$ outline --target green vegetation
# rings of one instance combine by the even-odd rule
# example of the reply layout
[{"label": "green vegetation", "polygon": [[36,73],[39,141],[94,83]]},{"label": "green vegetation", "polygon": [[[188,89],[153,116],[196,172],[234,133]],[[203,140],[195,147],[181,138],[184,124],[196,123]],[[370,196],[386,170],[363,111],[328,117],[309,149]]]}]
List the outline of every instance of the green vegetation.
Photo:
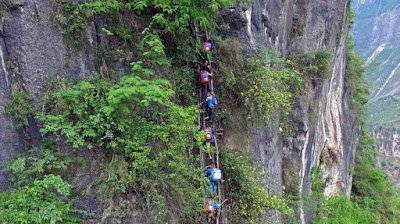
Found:
[{"label": "green vegetation", "polygon": [[363,61],[358,53],[354,51],[353,37],[349,35],[348,42],[348,63],[346,73],[347,79],[348,77],[347,84],[350,93],[348,99],[349,104],[352,112],[355,117],[362,121],[366,119],[366,106],[368,102],[369,98],[369,86],[365,83],[364,76]]},{"label": "green vegetation", "polygon": [[[233,0],[202,1],[138,0],[105,0],[73,1],[63,0],[61,4],[62,11],[54,17],[63,28],[63,33],[78,45],[83,41],[83,33],[93,16],[108,17],[113,21],[102,27],[102,35],[133,46],[138,38],[139,48],[132,58],[130,70],[123,76],[94,75],[75,82],[54,82],[43,101],[42,112],[38,117],[42,122],[42,134],[58,143],[64,143],[76,148],[94,150],[102,159],[100,176],[95,180],[102,186],[102,201],[107,207],[100,218],[104,221],[113,216],[123,221],[133,209],[144,212],[140,221],[155,223],[197,223],[203,220],[203,204],[207,194],[207,182],[197,152],[203,149],[202,139],[197,122],[197,72],[204,59],[211,59],[211,54],[200,56],[200,41],[193,38],[189,28],[197,24],[202,31],[213,31],[217,26],[215,18],[219,9],[233,5]],[[214,37],[214,47],[217,52],[215,60],[218,87],[217,94],[220,100],[218,119],[225,121],[239,114],[256,124],[270,122],[274,114],[279,114],[284,121],[292,106],[293,99],[299,94],[304,81],[312,81],[329,78],[331,53],[325,50],[293,55],[286,61],[276,54],[259,48],[252,59],[243,58],[242,47],[236,40]],[[70,185],[65,181],[69,177],[63,173],[73,161],[58,152],[50,143],[44,143],[40,149],[33,149],[28,157],[20,157],[13,161],[7,170],[14,172],[15,189],[0,195],[0,221],[22,223],[76,223],[81,221],[76,216],[80,212],[73,208]],[[390,223],[399,219],[397,212],[399,204],[395,191],[388,185],[382,172],[374,167],[369,150],[363,149],[357,157],[354,172],[354,199],[338,196],[327,199],[323,195],[322,169],[319,165],[313,168],[311,181],[316,218],[315,223]],[[299,202],[298,181],[293,174],[295,168],[290,164],[285,164],[284,171],[285,194],[295,201],[289,202],[275,195],[269,195],[259,182],[266,178],[245,153],[221,151],[221,161],[224,171],[224,187],[228,202],[230,223],[260,223],[265,216],[267,209],[273,209],[291,218],[294,212],[287,204]],[[348,87],[351,97],[349,101],[355,116],[361,119],[365,109],[367,89],[362,80],[361,60],[349,44]],[[5,114],[18,120],[21,126],[27,125],[25,118],[34,114],[33,108],[29,106],[30,98],[22,93],[16,93],[6,108]],[[105,45],[100,45],[97,52],[96,66],[113,65],[113,55],[123,58],[126,53],[122,48],[112,52]],[[134,28],[119,18],[119,14],[140,16],[149,15],[150,22],[144,26],[139,38],[132,35]],[[128,199],[128,194],[134,194],[138,199],[134,205]],[[294,35],[301,35],[303,27],[295,25]],[[363,148],[373,144],[367,139],[363,139]]]},{"label": "green vegetation", "polygon": [[375,223],[375,217],[371,211],[362,206],[358,203],[353,201],[348,197],[343,195],[336,195],[326,198],[323,193],[325,186],[323,182],[322,171],[321,166],[314,166],[312,170],[311,185],[312,194],[308,206],[313,206],[311,207],[315,212],[315,218],[312,224],[348,223],[360,224],[367,223]]},{"label": "green vegetation", "polygon": [[55,174],[67,168],[71,160],[67,158],[60,160],[60,154],[56,152],[54,147],[49,141],[44,141],[40,149],[32,149],[26,157],[18,157],[9,164],[7,170],[14,172],[15,189],[6,191],[0,194],[0,222],[10,223],[81,223],[81,221],[76,215],[79,211],[73,208],[70,196],[71,188],[69,184],[64,181],[60,175]]},{"label": "green vegetation", "polygon": [[[357,151],[353,176],[352,197],[340,196],[334,196],[330,198],[319,197],[320,204],[316,208],[317,217],[313,223],[376,223],[398,223],[400,216],[400,206],[399,191],[389,183],[383,171],[379,168],[375,166],[376,162],[374,159],[376,152],[374,148],[376,144],[373,138],[369,136],[366,126],[363,123],[362,130],[362,134],[360,146]],[[318,178],[316,178],[314,188],[319,189],[320,181],[318,184]]]},{"label": "green vegetation", "polygon": [[[219,9],[232,6],[235,0],[199,1],[187,1],[181,0],[177,1],[163,0],[128,0],[130,1],[116,0],[109,1],[101,0],[83,1],[77,4],[67,0],[62,1],[62,14],[56,17],[64,29],[63,33],[72,38],[78,45],[83,40],[82,31],[88,27],[86,20],[94,15],[106,14],[115,16],[123,12],[130,12],[140,15],[146,13],[152,14],[150,19],[149,27],[143,33],[146,35],[150,33],[157,36],[164,33],[174,34],[187,32],[191,21],[198,24],[201,29],[210,30],[216,29],[217,25],[214,19]],[[110,31],[110,33],[115,34],[125,39],[130,39],[126,27],[122,29]],[[155,31],[151,29],[157,27]]]},{"label": "green vegetation", "polygon": [[[45,104],[47,112],[41,116],[43,123],[42,133],[51,134],[58,138],[63,137],[75,147],[83,147],[105,150],[102,153],[122,155],[128,163],[124,174],[109,184],[116,184],[121,197],[129,189],[135,189],[136,193],[147,199],[145,204],[141,204],[144,210],[149,211],[156,222],[165,222],[173,217],[190,223],[199,221],[204,193],[201,187],[205,182],[198,165],[198,158],[191,153],[193,148],[200,146],[200,141],[193,142],[194,138],[200,139],[195,122],[197,115],[197,111],[194,107],[182,108],[172,103],[169,99],[172,94],[171,87],[168,81],[159,79],[148,80],[142,79],[135,72],[121,78],[119,83],[96,77],[89,78],[75,85],[71,84],[50,94]],[[175,209],[173,214],[170,208]]]},{"label": "green vegetation", "polygon": [[330,77],[331,73],[331,66],[330,62],[331,56],[331,52],[324,50],[318,50],[318,51],[307,53],[300,53],[294,54],[289,57],[290,60],[286,64],[293,69],[298,70],[302,74],[302,78],[306,80],[311,79],[311,80],[320,79],[326,79]]},{"label": "green vegetation", "polygon": [[318,215],[316,221],[311,222],[314,224],[332,224],[347,223],[358,224],[375,223],[373,214],[369,213],[371,212],[356,203],[351,202],[349,197],[343,196],[333,196],[327,200],[323,207],[319,207],[317,210]]},{"label": "green vegetation", "polygon": [[360,204],[364,208],[368,209],[374,216],[377,223],[397,223],[400,218],[400,206],[399,191],[392,186],[388,181],[383,171],[379,168],[375,166],[376,163],[374,159],[376,155],[375,146],[376,144],[373,138],[369,136],[367,127],[363,126],[362,129],[361,147],[360,151],[356,156],[356,165],[354,171],[354,180],[352,192],[354,193],[354,200]]},{"label": "green vegetation", "polygon": [[[291,108],[293,99],[299,91],[302,84],[302,79],[299,71],[292,68],[286,67],[285,60],[279,57],[276,53],[260,48],[253,59],[244,59],[242,55],[242,46],[236,40],[228,39],[219,43],[219,48],[217,60],[219,80],[220,80],[218,92],[218,96],[223,99],[220,108],[224,111],[229,111],[228,107],[239,108],[244,106],[246,112],[245,116],[256,123],[262,124],[270,121],[274,113],[280,113],[283,118],[287,116]],[[222,116],[229,116],[228,113]],[[226,105],[222,104],[226,101]]]},{"label": "green vegetation", "polygon": [[262,223],[265,219],[266,207],[279,211],[286,215],[292,215],[293,211],[287,204],[287,202],[275,195],[268,195],[264,188],[260,187],[258,183],[263,177],[263,174],[261,170],[256,168],[256,165],[250,156],[232,152],[229,153],[222,149],[221,156],[221,161],[224,167],[226,184],[224,187],[229,190],[229,195],[226,196],[231,199],[230,208],[229,223]]},{"label": "green vegetation", "polygon": [[19,129],[20,128],[28,126],[28,116],[33,116],[34,112],[34,110],[30,102],[31,98],[25,93],[19,90],[16,90],[11,96],[11,100],[7,101],[5,106],[4,113],[6,116],[12,118],[15,122],[15,128]]}]

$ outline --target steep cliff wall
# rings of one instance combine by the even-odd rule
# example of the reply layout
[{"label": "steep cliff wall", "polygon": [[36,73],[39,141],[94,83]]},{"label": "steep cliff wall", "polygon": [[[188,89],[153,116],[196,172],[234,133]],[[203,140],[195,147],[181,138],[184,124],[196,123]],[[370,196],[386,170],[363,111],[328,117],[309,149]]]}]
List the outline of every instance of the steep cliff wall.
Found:
[{"label": "steep cliff wall", "polygon": [[[297,53],[317,51],[323,49],[330,52],[332,69],[330,77],[305,81],[305,87],[295,105],[290,117],[290,125],[293,130],[293,134],[282,136],[278,122],[262,128],[252,128],[250,142],[254,157],[261,162],[269,178],[264,180],[268,191],[281,194],[286,187],[283,178],[283,174],[290,164],[299,180],[297,184],[302,194],[310,194],[311,170],[313,166],[322,165],[325,188],[325,194],[344,193],[349,195],[352,181],[350,170],[354,160],[354,153],[358,138],[359,128],[358,124],[350,115],[347,99],[345,71],[347,60],[347,41],[349,4],[347,0],[330,1],[316,0],[287,1],[275,0],[256,0],[251,6],[239,5],[229,10],[221,12],[220,23],[230,25],[229,36],[234,36],[248,45],[250,50],[258,45],[262,45],[277,51],[286,56]],[[39,108],[38,101],[45,93],[42,85],[56,77],[70,79],[87,75],[95,71],[96,50],[102,39],[95,33],[98,28],[95,23],[86,35],[94,42],[83,43],[84,49],[72,50],[67,44],[53,20],[54,12],[59,8],[56,1],[37,1],[19,0],[7,5],[8,18],[3,17],[0,44],[1,72],[0,81],[1,87],[0,110],[9,96],[13,82],[19,82],[33,99],[34,104]],[[29,124],[31,129],[19,134],[13,130],[9,119],[0,114],[0,125],[3,129],[0,138],[0,152],[2,165],[15,153],[26,148],[26,138],[38,141],[38,129],[36,123]],[[309,212],[301,210],[301,223],[308,223],[313,215]],[[7,185],[5,173],[0,184],[2,191]],[[281,218],[271,213],[271,219],[280,220]],[[81,185],[80,181],[75,181],[77,185]],[[84,175],[90,176],[90,172]]]},{"label": "steep cliff wall", "polygon": [[377,165],[383,169],[387,175],[388,179],[395,184],[396,188],[400,188],[400,165],[399,167],[400,161],[400,131],[392,128],[390,129],[375,126],[375,127],[371,128],[372,136],[376,139],[377,143],[377,147],[381,155],[382,156],[378,156]]},{"label": "steep cliff wall", "polygon": [[[248,46],[255,47],[260,44],[265,45],[279,52],[283,55],[289,55],[301,52],[310,52],[325,49],[332,53],[331,63],[332,67],[331,77],[321,80],[307,81],[306,87],[298,101],[294,104],[294,109],[290,116],[290,123],[295,132],[292,136],[281,136],[279,124],[274,124],[267,127],[253,129],[251,143],[255,159],[260,161],[269,177],[266,181],[266,187],[269,191],[281,193],[285,187],[283,181],[282,175],[288,167],[295,167],[296,172],[298,172],[300,193],[306,194],[310,193],[311,170],[313,166],[322,165],[326,195],[337,193],[350,194],[352,179],[350,171],[354,161],[354,155],[359,133],[359,124],[351,117],[347,101],[346,82],[345,74],[347,59],[347,44],[349,2],[344,0],[340,1],[264,1],[258,0],[250,7],[239,6],[234,9],[222,13],[222,21],[231,26],[230,35],[238,38]],[[301,223],[307,223],[310,219],[310,215],[301,210]]]},{"label": "steep cliff wall", "polygon": [[[39,109],[39,101],[45,94],[43,85],[56,78],[70,78],[87,75],[94,72],[94,54],[96,46],[86,45],[87,48],[79,51],[72,52],[68,47],[61,33],[60,29],[56,27],[54,17],[57,10],[57,5],[56,1],[39,1],[17,0],[15,1],[5,1],[1,3],[2,11],[2,16],[0,24],[0,31],[1,85],[0,110],[3,111],[5,103],[9,98],[12,89],[19,88],[23,88],[32,99],[34,105]],[[34,146],[38,146],[40,139],[40,135],[38,126],[34,120],[30,120],[27,129],[21,130],[17,133],[10,120],[0,113],[0,125],[1,129],[0,142],[0,164],[1,166],[17,152],[21,152]],[[1,172],[0,191],[4,190],[7,182],[5,179],[6,174]]]}]

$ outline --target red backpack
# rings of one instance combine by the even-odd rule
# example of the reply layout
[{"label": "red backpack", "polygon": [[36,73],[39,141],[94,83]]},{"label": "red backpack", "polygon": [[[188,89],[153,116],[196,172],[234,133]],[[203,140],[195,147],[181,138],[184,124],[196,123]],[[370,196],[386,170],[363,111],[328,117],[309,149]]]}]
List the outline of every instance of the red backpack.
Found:
[{"label": "red backpack", "polygon": [[210,51],[212,48],[212,46],[211,42],[204,42],[203,45],[203,50],[208,51]]},{"label": "red backpack", "polygon": [[208,72],[206,70],[202,70],[204,71],[201,71],[200,76],[200,82],[203,83],[203,84],[208,82],[208,77],[209,79],[208,74]]},{"label": "red backpack", "polygon": [[206,212],[210,212],[210,213],[214,211],[214,207],[210,204],[213,203],[211,201],[207,201],[205,204],[205,210]]}]

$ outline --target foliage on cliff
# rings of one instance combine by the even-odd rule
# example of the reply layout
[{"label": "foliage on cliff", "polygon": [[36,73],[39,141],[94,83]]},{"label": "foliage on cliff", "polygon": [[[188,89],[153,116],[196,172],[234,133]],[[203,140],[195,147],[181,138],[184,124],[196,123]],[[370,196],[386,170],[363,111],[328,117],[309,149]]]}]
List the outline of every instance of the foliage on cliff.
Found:
[{"label": "foliage on cliff", "polygon": [[55,148],[49,141],[44,141],[39,149],[33,149],[24,157],[19,157],[12,161],[6,169],[14,173],[13,180],[15,184],[14,189],[3,192],[0,196],[0,221],[6,223],[81,223],[82,221],[76,216],[79,211],[72,206],[71,197],[71,186],[59,176],[61,170],[66,170],[71,161],[69,158],[59,159],[64,156],[56,152]]},{"label": "foliage on cliff", "polygon": [[271,195],[267,194],[264,188],[257,184],[263,178],[268,178],[263,173],[251,159],[251,156],[237,152],[233,152],[229,153],[222,149],[221,157],[221,161],[224,166],[226,184],[223,186],[227,189],[228,195],[226,196],[232,200],[232,202],[229,206],[231,213],[229,217],[230,223],[262,223],[265,219],[265,207],[273,208],[282,213],[289,216],[293,215],[293,211],[287,204],[287,202],[275,195]]},{"label": "foliage on cliff", "polygon": [[219,83],[218,94],[223,99],[220,107],[224,117],[228,117],[236,109],[245,108],[244,116],[252,122],[264,124],[271,121],[273,113],[277,113],[281,114],[283,119],[289,114],[294,99],[299,92],[302,82],[302,74],[296,69],[291,66],[288,66],[290,62],[278,56],[276,52],[270,51],[263,48],[258,48],[256,53],[253,58],[243,58],[242,46],[239,42],[233,39],[226,39],[216,43],[219,45],[216,60],[219,78],[218,79]]}]

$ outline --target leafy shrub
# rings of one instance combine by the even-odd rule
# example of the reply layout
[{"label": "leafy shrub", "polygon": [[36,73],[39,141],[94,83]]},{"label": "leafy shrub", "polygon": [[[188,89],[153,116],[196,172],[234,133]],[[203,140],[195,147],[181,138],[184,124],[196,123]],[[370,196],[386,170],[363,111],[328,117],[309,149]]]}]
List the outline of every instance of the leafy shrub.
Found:
[{"label": "leafy shrub", "polygon": [[248,118],[258,121],[269,121],[269,120],[274,112],[279,112],[283,117],[288,115],[291,105],[291,100],[293,96],[288,85],[285,82],[291,74],[287,74],[287,70],[276,70],[270,69],[262,65],[261,61],[257,59],[253,61],[249,61],[246,65],[246,69],[239,79],[241,94],[245,105],[250,111]]},{"label": "leafy shrub", "polygon": [[[103,14],[117,14],[121,12],[129,12],[139,14],[146,12],[152,12],[152,16],[150,26],[153,24],[157,26],[159,31],[168,33],[187,32],[191,21],[198,24],[201,29],[212,30],[216,28],[215,18],[219,9],[232,6],[235,1],[231,0],[183,1],[185,0],[173,1],[139,0],[128,0],[130,1],[116,0],[109,1],[101,0],[79,1],[77,3],[64,0],[61,4],[65,19],[59,20],[64,26],[64,33],[71,36],[77,43],[81,42],[82,36],[82,30],[87,29],[86,18],[94,15]],[[126,29],[120,29],[113,30],[113,33],[125,39],[129,39],[130,35],[127,35]],[[152,33],[147,31],[143,33]]]},{"label": "leafy shrub", "polygon": [[298,70],[302,74],[304,79],[312,79],[310,80],[319,79],[326,79],[330,77],[331,71],[330,58],[331,60],[331,53],[326,50],[318,50],[318,51],[307,53],[302,53],[294,54],[290,55],[289,60],[288,66],[293,69]]},{"label": "leafy shrub", "polygon": [[64,169],[65,171],[72,162],[72,159],[68,157],[63,153],[57,150],[51,141],[47,139],[43,139],[41,143],[40,148],[32,148],[26,156],[21,156],[11,161],[5,170],[12,171],[13,175],[10,179],[18,186],[23,186],[29,184],[36,179],[45,175],[56,174],[61,174]]},{"label": "leafy shrub", "polygon": [[368,102],[369,98],[369,89],[368,85],[364,82],[364,70],[363,65],[364,63],[361,57],[358,53],[354,51],[354,44],[352,40],[352,36],[349,36],[348,41],[348,62],[346,70],[346,76],[348,79],[347,84],[350,92],[348,100],[351,110],[354,116],[358,117],[360,120],[364,120],[366,115],[366,106]]},{"label": "leafy shrub", "polygon": [[58,176],[50,174],[43,177],[43,179],[36,179],[30,184],[20,188],[3,192],[0,196],[0,221],[7,223],[60,223],[81,223],[80,219],[76,217],[77,210],[73,208],[71,202],[64,202],[61,198],[61,196],[67,197],[70,193],[70,185],[66,183]]},{"label": "leafy shrub", "polygon": [[246,60],[242,58],[242,51],[240,43],[231,39],[222,42],[219,51],[220,55],[217,59],[218,66],[218,74],[221,76],[218,90],[220,94],[225,99],[221,102],[228,102],[230,107],[237,104],[237,107],[244,105],[248,113],[246,114],[248,118],[256,123],[261,123],[269,122],[274,113],[280,113],[284,117],[288,115],[293,98],[302,84],[302,80],[298,71],[290,68],[285,68],[285,60],[279,58],[276,53],[260,48],[254,58]]},{"label": "leafy shrub", "polygon": [[316,219],[311,223],[316,224],[334,224],[349,223],[356,224],[375,223],[376,220],[374,215],[367,209],[357,204],[358,203],[351,202],[349,197],[343,196],[333,196],[325,201],[325,204],[317,209],[317,215]]},{"label": "leafy shrub", "polygon": [[40,149],[31,149],[28,155],[19,157],[12,161],[7,167],[7,171],[12,171],[14,175],[12,178],[15,184],[15,188],[4,192],[0,194],[0,222],[9,223],[81,223],[81,221],[77,216],[78,210],[74,209],[70,200],[70,195],[71,189],[70,185],[63,180],[60,175],[54,174],[70,165],[71,160],[58,153],[50,141],[46,140],[42,142]]},{"label": "leafy shrub", "polygon": [[[191,149],[200,145],[201,141],[196,124],[197,110],[193,107],[183,108],[175,105],[169,98],[174,94],[168,81],[159,79],[141,79],[138,74],[134,73],[121,78],[120,82],[116,84],[110,81],[96,77],[89,78],[74,85],[69,85],[49,95],[46,103],[47,113],[42,115],[43,125],[43,133],[51,134],[59,138],[63,137],[75,147],[84,147],[97,149],[123,156],[128,163],[125,167],[124,175],[109,180],[108,184],[119,190],[119,197],[123,196],[127,189],[135,189],[136,193],[144,197],[146,202],[139,205],[152,216],[156,222],[164,222],[168,220],[178,218],[191,224],[201,219],[204,190],[200,186],[206,183],[206,179],[202,177],[200,168],[196,165],[199,159],[191,153]],[[135,71],[146,71],[136,64]]]},{"label": "leafy shrub", "polygon": [[262,173],[255,165],[251,158],[236,152],[228,152],[222,149],[220,155],[223,166],[225,183],[224,187],[228,193],[227,196],[230,200],[229,208],[230,212],[229,218],[231,223],[259,223],[265,219],[265,214],[267,209],[274,209],[286,215],[290,215],[294,212],[289,208],[286,201],[275,195],[271,195],[266,192],[264,188],[261,187],[260,179],[262,178]]},{"label": "leafy shrub", "polygon": [[16,123],[15,126],[18,129],[28,125],[28,116],[32,116],[34,113],[34,109],[30,103],[31,98],[25,93],[21,91],[17,90],[11,96],[11,100],[7,101],[4,109],[4,114],[9,117],[15,120]]},{"label": "leafy shrub", "polygon": [[325,187],[323,182],[322,179],[322,171],[321,166],[313,166],[311,172],[312,176],[311,177],[311,189],[313,194],[316,195],[322,195]]}]

